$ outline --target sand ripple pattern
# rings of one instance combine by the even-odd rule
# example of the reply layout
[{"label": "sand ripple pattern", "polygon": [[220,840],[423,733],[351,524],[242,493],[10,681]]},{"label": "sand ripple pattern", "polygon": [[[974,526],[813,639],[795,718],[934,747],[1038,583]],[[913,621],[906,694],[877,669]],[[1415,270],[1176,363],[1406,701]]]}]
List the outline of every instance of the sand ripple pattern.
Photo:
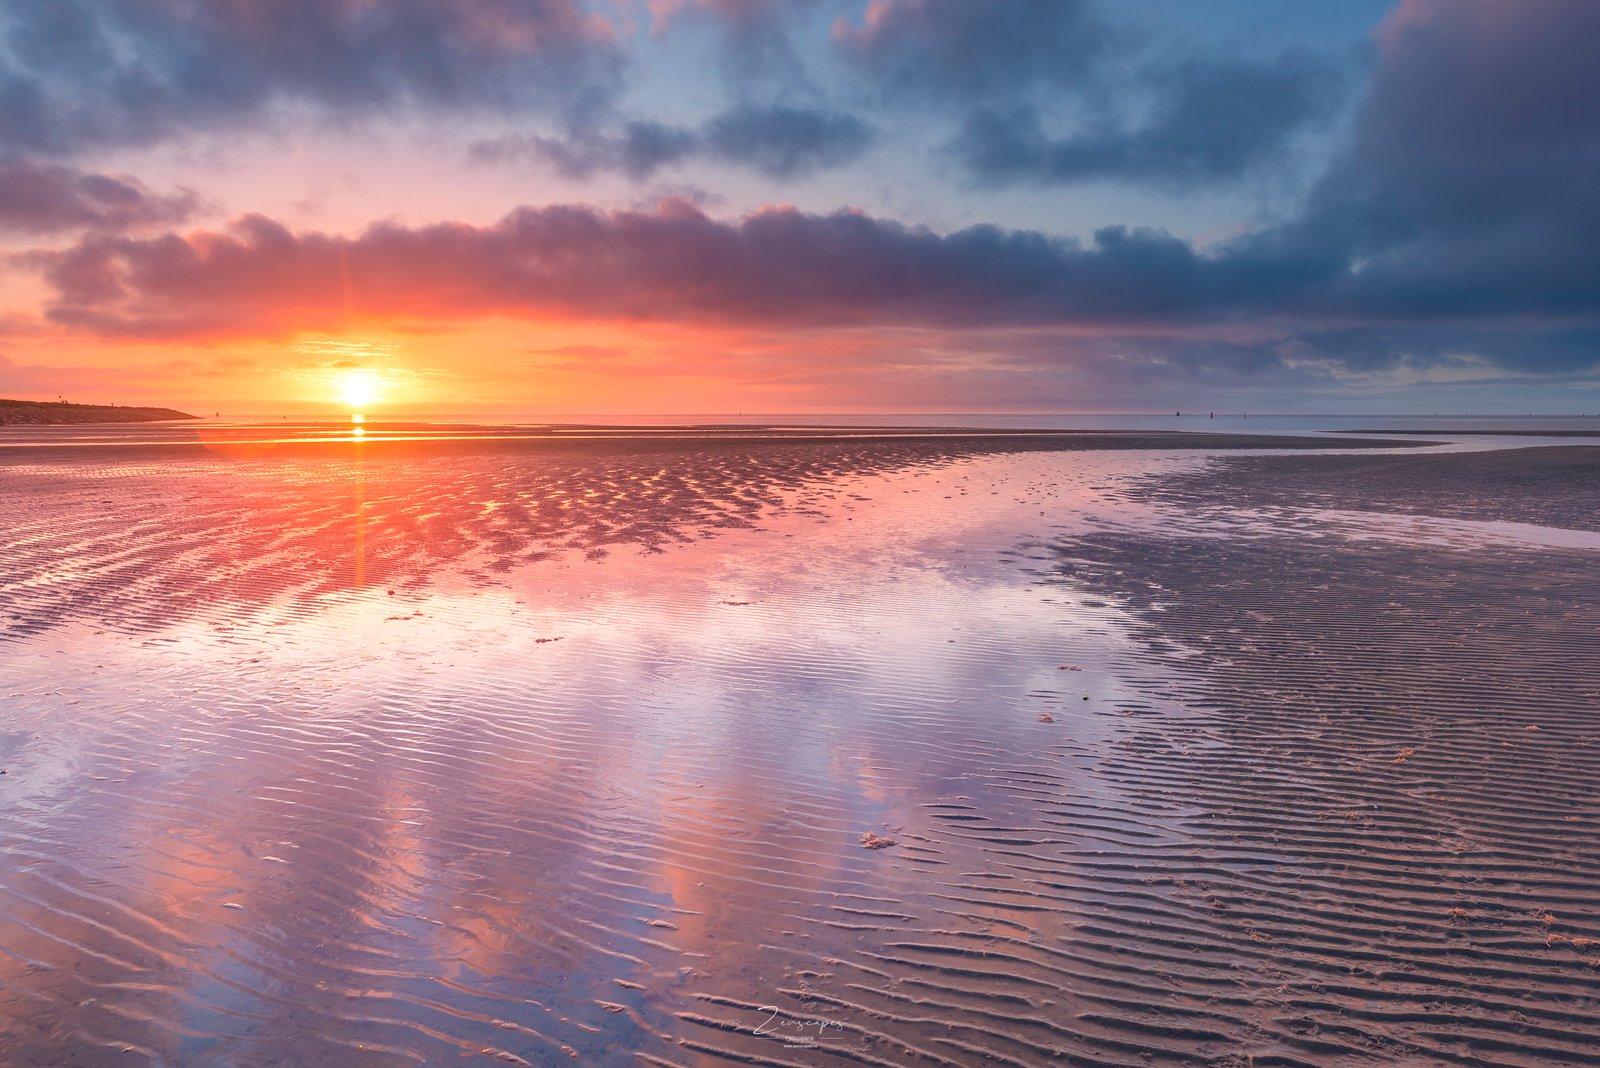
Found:
[{"label": "sand ripple pattern", "polygon": [[[66,459],[18,463],[0,475],[50,511],[7,520],[8,635],[0,682],[0,1063],[22,1065],[938,1065],[1546,1064],[1591,1059],[1600,1000],[1599,577],[1592,552],[1426,545],[1327,533],[1303,507],[1235,524],[1197,490],[1155,530],[1118,526],[1114,516],[1149,499],[1160,464],[1112,454],[951,455],[940,446],[697,446],[692,464],[668,448],[408,457],[366,477],[354,524],[349,470],[287,461],[105,460],[60,488]],[[1099,517],[1069,537],[1048,533],[1073,508]]]},{"label": "sand ripple pattern", "polygon": [[0,543],[0,642],[40,633],[63,621],[92,618],[121,630],[152,630],[213,604],[229,615],[240,605],[292,613],[331,593],[379,587],[422,587],[440,569],[466,570],[488,586],[515,568],[575,549],[597,555],[620,549],[655,551],[755,525],[764,514],[788,510],[822,516],[838,504],[837,480],[996,454],[1137,448],[1300,447],[1327,444],[1304,439],[1194,434],[1116,433],[940,435],[736,431],[648,436],[515,436],[504,429],[484,436],[377,439],[360,443],[320,428],[279,440],[261,440],[260,430],[215,431],[213,441],[164,441],[195,431],[145,429],[123,444],[76,443],[83,434],[0,450],[0,501],[10,502]]}]

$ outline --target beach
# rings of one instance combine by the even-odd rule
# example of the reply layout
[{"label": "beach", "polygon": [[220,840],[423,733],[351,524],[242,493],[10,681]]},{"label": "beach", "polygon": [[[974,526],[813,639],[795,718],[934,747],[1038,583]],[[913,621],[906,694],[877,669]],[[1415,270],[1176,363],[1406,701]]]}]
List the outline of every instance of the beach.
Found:
[{"label": "beach", "polygon": [[1040,434],[919,428],[374,427],[69,428],[0,440],[0,625],[0,1062],[9,1065],[1021,1065],[1555,1064],[1592,1059],[1600,1005],[1600,484],[1600,446],[1538,438],[1185,435],[1143,430]]}]

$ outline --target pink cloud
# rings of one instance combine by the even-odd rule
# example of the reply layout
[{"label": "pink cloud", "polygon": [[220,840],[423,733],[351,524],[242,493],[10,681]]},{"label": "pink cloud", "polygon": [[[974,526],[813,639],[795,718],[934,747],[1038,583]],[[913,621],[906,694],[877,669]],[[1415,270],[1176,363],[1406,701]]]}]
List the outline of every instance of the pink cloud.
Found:
[{"label": "pink cloud", "polygon": [[0,163],[0,230],[26,234],[39,234],[79,228],[122,229],[143,226],[169,226],[187,220],[199,207],[199,197],[188,189],[169,194],[155,194],[133,177],[85,172],[68,166],[20,160]]}]

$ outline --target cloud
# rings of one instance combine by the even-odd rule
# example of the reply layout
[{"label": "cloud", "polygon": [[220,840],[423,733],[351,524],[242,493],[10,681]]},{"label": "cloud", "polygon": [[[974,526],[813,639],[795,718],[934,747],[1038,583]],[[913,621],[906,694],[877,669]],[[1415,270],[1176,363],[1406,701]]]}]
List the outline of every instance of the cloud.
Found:
[{"label": "cloud", "polygon": [[603,171],[622,173],[635,180],[649,179],[661,169],[700,157],[747,168],[774,180],[794,179],[854,162],[873,146],[878,135],[871,125],[848,113],[798,107],[741,105],[718,114],[696,129],[644,121],[627,122],[618,136],[580,127],[563,137],[517,135],[477,142],[469,151],[472,158],[484,163],[503,163],[532,158],[548,164],[567,177],[586,178]]},{"label": "cloud", "polygon": [[1303,218],[1260,239],[1359,264],[1360,288],[1382,313],[1399,318],[1423,316],[1500,317],[1530,312],[1548,316],[1593,316],[1600,268],[1600,114],[1600,70],[1585,43],[1600,37],[1600,6],[1583,0],[1551,0],[1513,8],[1488,0],[1407,0],[1386,21],[1379,33],[1380,61],[1361,106],[1351,142],[1314,188]]},{"label": "cloud", "polygon": [[[296,231],[258,215],[218,232],[146,234],[88,232],[66,248],[29,256],[52,292],[51,320],[103,336],[205,339],[288,336],[373,322],[431,330],[484,317],[680,323],[767,332],[924,331],[993,343],[978,359],[1040,369],[1056,361],[1097,360],[1107,380],[1269,381],[1294,385],[1381,380],[1419,371],[1575,375],[1600,365],[1600,111],[1600,73],[1583,44],[1600,36],[1600,4],[1551,0],[1510,11],[1492,0],[1407,0],[1381,28],[1372,78],[1353,116],[1349,137],[1298,213],[1283,222],[1201,247],[1159,230],[1105,226],[1086,241],[981,225],[947,234],[850,211],[819,214],[773,207],[737,220],[718,219],[682,200],[652,210],[604,211],[581,205],[518,208],[493,225],[381,223],[354,237]],[[1242,60],[1170,68],[1195,99],[1150,108],[1132,125],[1041,137],[1051,149],[1078,138],[1072,175],[1226,174],[1258,164],[1318,100],[1317,63],[1282,60],[1258,68]],[[826,163],[831,125],[746,108],[747,126],[727,118],[688,128],[637,125],[601,139],[570,138],[571,166],[647,175],[678,160],[731,158],[775,176]],[[1238,116],[1259,105],[1259,130],[1236,130]],[[934,11],[906,0],[873,11]]]},{"label": "cloud", "polygon": [[562,112],[609,100],[623,55],[609,27],[577,0],[330,0],[315,3],[245,0],[222,3],[181,3],[150,0],[20,0],[0,7],[0,143],[13,151],[60,154],[96,145],[144,144],[189,132],[262,117],[283,106],[307,105],[345,116],[400,106],[431,108],[500,107]]},{"label": "cloud", "polygon": [[[23,0],[0,8],[0,141],[10,152],[57,158],[308,114],[341,121],[404,109],[554,117],[566,133],[522,135],[483,142],[474,150],[478,159],[538,158],[575,177],[606,171],[642,178],[692,157],[745,168],[781,181],[857,162],[878,139],[873,123],[830,105],[806,66],[819,55],[796,47],[792,35],[815,5],[756,0],[673,0],[651,4],[658,32],[683,20],[718,27],[722,62],[743,103],[701,121],[675,125],[638,119],[618,123],[620,91],[631,48],[586,0],[231,0],[223,4],[160,0]],[[1164,67],[1129,65],[1146,47],[1089,0],[872,0],[860,22],[836,21],[830,57],[854,70],[891,114],[919,107],[964,120],[952,150],[981,184],[1064,183],[1110,177],[1175,185],[1230,179],[1271,153],[1318,112],[1327,82],[1314,83],[1314,63],[1289,56],[1275,63],[1196,61]],[[1113,113],[1104,101],[1150,97],[1142,117]]]},{"label": "cloud", "polygon": [[845,211],[823,216],[772,207],[733,223],[714,220],[692,205],[674,201],[653,212],[604,212],[578,205],[518,209],[491,227],[449,224],[412,228],[384,222],[355,238],[292,232],[264,216],[246,216],[226,231],[142,238],[92,234],[66,250],[34,255],[59,297],[48,312],[54,320],[111,334],[158,336],[215,333],[285,334],[337,325],[349,317],[449,318],[491,314],[806,325],[915,323],[947,326],[1089,324],[1191,319],[1220,304],[1253,300],[1253,266],[1234,279],[1227,265],[1203,260],[1184,242],[1153,231],[1102,230],[1090,246],[1033,232],[977,227],[946,235]]},{"label": "cloud", "polygon": [[947,151],[978,185],[1056,184],[1114,180],[1183,188],[1235,179],[1280,152],[1294,134],[1334,111],[1342,83],[1336,66],[1318,57],[1293,51],[1271,59],[1193,55],[1177,58],[1152,53],[1152,43],[1109,18],[1105,9],[1089,0],[1022,0],[998,5],[958,0],[873,0],[860,26],[841,18],[833,29],[837,52],[892,106],[941,109],[961,120]]},{"label": "cloud", "polygon": [[704,135],[711,154],[724,161],[743,164],[774,178],[789,178],[852,162],[870,148],[876,138],[873,128],[853,115],[809,109],[778,106],[762,108],[742,107],[722,113],[707,124]]},{"label": "cloud", "polygon": [[199,198],[188,189],[161,196],[129,176],[88,173],[66,166],[25,161],[0,162],[0,232],[43,234],[82,228],[118,230],[144,226],[171,226],[188,220],[199,208]]},{"label": "cloud", "polygon": [[723,77],[729,84],[745,89],[758,86],[814,94],[816,89],[790,34],[790,19],[815,4],[815,0],[646,0],[653,17],[653,32],[658,36],[681,23],[713,25],[721,34],[717,57]]},{"label": "cloud", "polygon": [[999,185],[1020,182],[1059,184],[1097,180],[1120,180],[1178,186],[1237,178],[1281,151],[1288,140],[1311,122],[1330,116],[1337,101],[1340,79],[1334,67],[1311,55],[1290,54],[1269,62],[1193,59],[1152,77],[1154,101],[1147,115],[1131,123],[1094,118],[1062,137],[1047,134],[1040,109],[1032,104],[973,112],[949,148],[980,184]]},{"label": "cloud", "polygon": [[1130,44],[1089,0],[1011,0],[999,4],[978,0],[872,0],[859,26],[842,17],[834,23],[833,38],[841,54],[890,98],[965,103],[978,99],[1008,98],[1028,90],[1072,88],[1086,84],[1102,64]]},{"label": "cloud", "polygon": [[[1438,281],[1418,275],[1396,293],[1392,277],[1294,243],[1292,230],[1245,237],[1205,252],[1161,231],[1103,227],[1090,242],[983,225],[945,234],[848,211],[818,216],[782,206],[719,221],[683,200],[652,211],[603,211],[579,205],[518,209],[495,224],[378,225],[355,237],[294,232],[263,216],[246,216],[225,231],[151,237],[91,233],[64,250],[30,254],[55,294],[46,314],[55,322],[115,338],[205,339],[285,337],[308,331],[337,332],[368,323],[423,330],[490,317],[684,323],[753,329],[919,328],[1141,339],[1144,364],[1195,376],[1201,364],[1239,374],[1285,375],[1316,362],[1359,374],[1434,365],[1471,354],[1501,367],[1555,373],[1600,365],[1600,291],[1590,289],[1579,322],[1545,323],[1551,302],[1568,313],[1566,293],[1530,292],[1499,316],[1435,304]],[[1165,338],[1157,365],[1150,365],[1151,338]],[[1438,264],[1438,275],[1453,277],[1454,264]]]},{"label": "cloud", "polygon": [[520,134],[481,140],[469,147],[469,157],[480,164],[503,165],[532,160],[544,163],[566,178],[585,179],[601,172],[617,172],[636,180],[647,180],[663,168],[685,160],[703,151],[700,135],[688,129],[647,121],[626,122],[619,135],[612,135],[590,128],[575,130],[562,137]]},{"label": "cloud", "polygon": [[1555,324],[1532,328],[1513,322],[1504,324],[1451,324],[1366,326],[1301,330],[1286,338],[1286,354],[1331,360],[1350,370],[1380,372],[1406,366],[1425,369],[1470,366],[1495,366],[1543,375],[1558,375],[1588,370],[1600,365],[1600,326],[1563,327]]},{"label": "cloud", "polygon": [[66,250],[33,254],[59,297],[48,311],[53,320],[116,335],[282,334],[337,327],[352,318],[447,319],[494,315],[820,326],[1061,327],[1146,331],[1291,317],[1334,324],[1362,323],[1373,307],[1386,314],[1393,295],[1366,285],[1352,266],[1236,242],[1207,255],[1165,232],[1108,227],[1086,244],[1037,232],[978,226],[945,235],[848,211],[819,216],[784,207],[763,210],[736,222],[718,221],[687,202],[669,202],[654,212],[605,212],[579,205],[518,209],[493,226],[377,224],[354,239],[316,233],[296,234],[264,216],[246,216],[226,231],[140,238],[93,233]]}]

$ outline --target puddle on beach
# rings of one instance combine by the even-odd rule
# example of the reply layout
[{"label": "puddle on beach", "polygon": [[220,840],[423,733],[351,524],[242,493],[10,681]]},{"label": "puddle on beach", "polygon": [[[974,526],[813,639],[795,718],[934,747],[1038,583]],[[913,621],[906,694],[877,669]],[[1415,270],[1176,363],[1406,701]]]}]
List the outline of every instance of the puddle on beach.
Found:
[{"label": "puddle on beach", "polygon": [[[1206,813],[1179,779],[1129,772],[1129,745],[1150,758],[1154,726],[1194,715],[1194,698],[1149,651],[1119,597],[1061,577],[1058,546],[1072,538],[1195,533],[1195,517],[1124,491],[1140,475],[1207,464],[1204,455],[1148,452],[854,453],[843,447],[735,454],[711,444],[669,453],[633,449],[435,456],[423,449],[382,463],[107,454],[8,460],[0,481],[23,509],[6,520],[0,660],[0,1057],[7,1064],[445,1064],[479,1056],[510,1063],[1031,1064],[1067,1051],[1108,1064],[1228,1056],[1267,1016],[1226,1004],[1226,986],[1178,948],[1192,884],[1153,876],[1148,858],[1185,854],[1212,865],[1184,824]],[[1219,538],[1304,519],[1279,510],[1212,524]],[[1420,540],[1518,535],[1441,519]],[[1225,741],[1196,735],[1172,742],[1170,757]],[[1406,541],[1398,519],[1371,536]]]}]

